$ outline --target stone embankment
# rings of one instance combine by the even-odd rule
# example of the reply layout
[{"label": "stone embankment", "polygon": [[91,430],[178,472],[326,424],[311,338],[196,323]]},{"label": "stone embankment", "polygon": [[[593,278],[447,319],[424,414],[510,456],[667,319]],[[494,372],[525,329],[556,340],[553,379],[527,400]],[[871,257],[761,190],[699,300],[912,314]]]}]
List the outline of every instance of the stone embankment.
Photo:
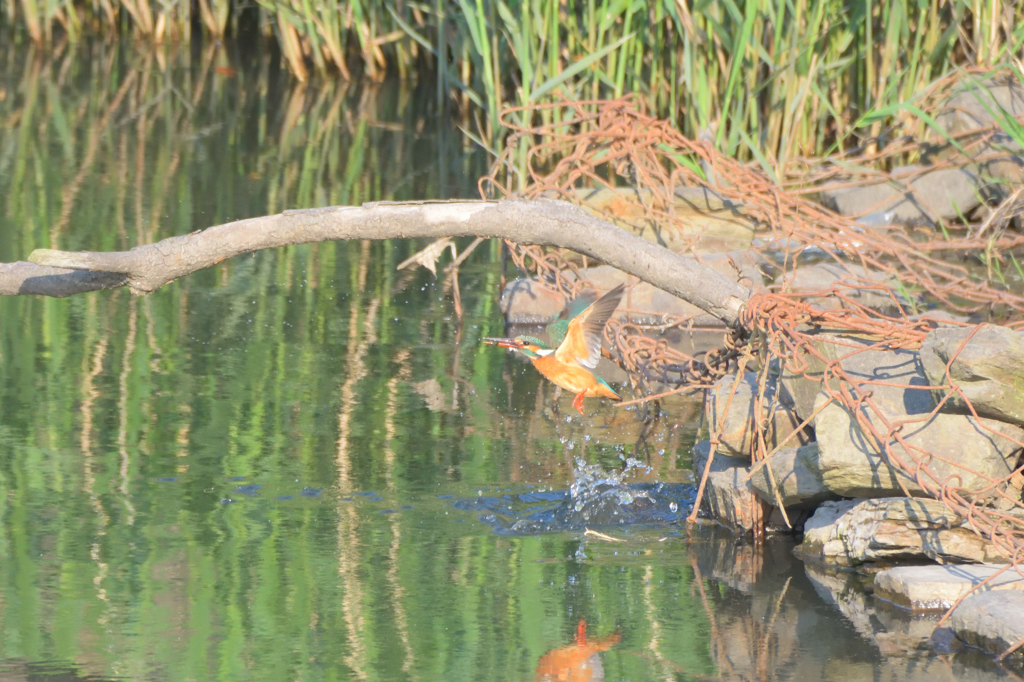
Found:
[{"label": "stone embankment", "polygon": [[[918,477],[906,473],[919,460],[927,465],[922,477],[933,490],[953,481],[978,507],[1018,515],[1024,479],[1018,471],[1024,464],[1024,333],[993,325],[935,327],[919,351],[879,350],[856,338],[823,334],[797,372],[780,367],[768,374],[761,392],[756,374],[722,378],[706,396],[712,427],[721,431],[714,458],[709,458],[712,443],[704,440],[693,449],[694,475],[701,477],[710,460],[702,512],[740,531],[750,530],[757,504],[765,515],[768,531],[784,530],[778,505],[784,506],[793,531],[803,533],[796,551],[824,576],[853,569],[873,576],[874,598],[914,612],[947,609],[970,592],[951,617],[948,632],[956,642],[999,652],[1024,635],[1024,578],[968,520],[928,494]],[[833,397],[850,388],[838,379],[837,369],[866,388],[868,394],[855,411]],[[750,462],[756,422],[764,427],[767,450],[777,450],[760,468]],[[889,434],[897,423],[902,444],[891,441],[888,455],[872,434]],[[795,428],[808,419],[811,427],[794,433]],[[901,459],[904,466],[894,466],[890,456]],[[761,415],[754,409],[760,392]]]}]

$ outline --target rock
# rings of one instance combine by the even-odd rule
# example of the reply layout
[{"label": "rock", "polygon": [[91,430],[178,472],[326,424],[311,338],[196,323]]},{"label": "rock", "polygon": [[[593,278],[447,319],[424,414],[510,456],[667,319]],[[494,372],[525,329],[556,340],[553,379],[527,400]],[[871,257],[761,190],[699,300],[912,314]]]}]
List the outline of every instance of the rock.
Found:
[{"label": "rock", "polygon": [[854,566],[870,562],[885,561],[889,562],[921,560],[927,558],[940,563],[971,562],[1006,563],[1006,559],[990,544],[964,524],[962,519],[936,500],[906,497],[889,499],[825,501],[804,524],[804,539],[797,551],[812,558],[844,566]]},{"label": "rock", "polygon": [[872,184],[826,189],[819,194],[822,203],[841,214],[855,217],[862,225],[875,226],[898,224],[937,226],[937,220],[952,220],[968,213],[981,204],[980,189],[985,183],[977,170],[964,168],[929,169],[923,166],[912,165],[893,169],[889,179]]},{"label": "rock", "polygon": [[[1019,153],[1020,147],[1011,135],[1007,134],[993,115],[1001,109],[1011,117],[1018,118],[1024,115],[1024,86],[1014,77],[993,77],[978,84],[965,83],[956,89],[936,117],[937,123],[951,135],[959,135],[973,131],[990,137],[971,147],[971,154],[984,159],[974,165],[982,176],[1006,183],[1004,187],[998,182],[989,182],[985,189],[995,194],[1005,195],[1008,187],[1018,186],[1024,182],[1024,158]],[[928,160],[940,160],[958,155],[956,150],[946,143],[937,152],[929,154]],[[960,138],[961,145],[970,145],[974,140],[969,136]]]},{"label": "rock", "polygon": [[[863,419],[882,435],[886,433],[885,420],[891,424],[905,421],[898,434],[913,448],[919,448],[912,457],[893,437],[891,449],[907,467],[912,467],[922,451],[937,455],[927,466],[937,479],[930,482],[937,487],[954,474],[961,476],[961,487],[969,490],[988,487],[991,482],[1008,476],[1017,464],[1017,441],[1024,441],[1024,432],[1019,427],[993,420],[943,413],[927,417],[935,407],[927,379],[919,365],[917,352],[902,350],[858,350],[869,346],[865,342],[852,338],[823,334],[815,346],[824,358],[839,365],[852,379],[862,382],[871,393],[871,399],[884,416],[884,420],[865,405],[860,408]],[[848,409],[837,402],[827,405],[828,395],[823,391],[809,410],[806,405],[810,390],[823,387],[824,363],[810,354],[804,354],[808,368],[803,375],[783,370],[782,385],[800,415],[816,414],[814,425],[819,451],[818,460],[825,486],[840,497],[866,497],[905,496],[904,488],[912,495],[928,494],[915,478],[892,466],[881,456],[882,448],[864,431]],[[832,374],[827,388],[838,394],[841,382]]]},{"label": "rock", "polygon": [[[1024,334],[1004,327],[985,324],[978,327],[941,327],[930,332],[921,347],[920,356],[922,367],[929,383],[934,386],[945,385],[951,380],[963,392],[963,397],[955,393],[944,403],[944,410],[968,414],[970,410],[963,398],[967,399],[978,415],[1024,426]],[[934,400],[942,400],[945,392],[933,391]],[[949,364],[949,379],[945,374]]]},{"label": "rock", "polygon": [[[954,475],[960,477],[961,494],[971,499],[970,491],[987,489],[994,481],[1010,476],[1017,459],[1017,443],[1024,435],[1018,427],[992,420],[940,413],[923,422],[905,424],[900,436],[915,450],[911,454],[893,439],[890,449],[909,471],[927,452],[935,455],[928,463],[928,471],[923,474],[935,490]],[[904,489],[912,495],[928,496],[927,492],[913,475],[889,464],[874,441],[862,431],[847,408],[834,403],[821,410],[814,421],[819,448],[818,460],[825,486],[835,494],[844,497],[896,497],[905,495]],[[884,402],[879,394],[874,399],[890,423],[912,416],[900,410],[898,404]],[[880,433],[885,431],[882,421],[865,407],[861,407],[862,414]],[[828,398],[823,393],[820,405]]]},{"label": "rock", "polygon": [[[851,301],[886,314],[897,314],[901,312],[904,302],[901,298],[879,289],[863,288],[867,286],[886,286],[892,289],[896,283],[892,277],[880,272],[867,269],[860,265],[834,262],[824,262],[782,273],[776,279],[774,284],[779,290],[800,293],[826,292],[833,289]],[[811,304],[823,309],[853,308],[852,304],[836,296],[825,296],[807,298]]]},{"label": "rock", "polygon": [[[825,486],[841,497],[898,497],[906,494],[927,496],[928,492],[909,471],[929,453],[935,456],[927,463],[928,470],[921,475],[935,490],[953,476],[959,476],[963,496],[973,498],[971,490],[986,490],[993,482],[1010,476],[1017,461],[1017,442],[1024,438],[1024,433],[1018,427],[993,420],[939,413],[922,422],[904,424],[900,437],[913,449],[909,452],[893,438],[889,450],[901,460],[905,469],[892,466],[881,453],[882,449],[863,431],[846,407],[834,403],[823,408],[815,420],[815,431],[819,446],[818,460]],[[872,397],[890,423],[913,417],[897,403],[885,401],[880,391]],[[885,432],[883,421],[865,406],[861,408],[862,415],[880,434]],[[822,394],[820,407],[828,397]],[[1003,483],[998,488],[1004,491],[1007,484]]]},{"label": "rock", "polygon": [[771,481],[764,467],[753,474],[750,480],[755,492],[762,500],[774,505],[780,500],[785,508],[812,505],[816,505],[821,502],[839,498],[825,487],[818,463],[818,447],[816,442],[799,447],[781,449],[773,455],[765,467],[770,467],[776,486],[771,486]]},{"label": "rock", "polygon": [[[999,201],[1007,194],[1007,189],[1024,183],[1024,156],[1019,154],[1020,148],[1011,136],[1003,131],[993,113],[1002,109],[1011,117],[1024,116],[1024,86],[1012,77],[996,77],[977,84],[965,83],[956,88],[936,117],[938,126],[951,135],[960,135],[959,143],[977,160],[966,163],[959,151],[942,137],[938,147],[924,150],[924,161],[930,165],[951,160],[961,168],[937,168],[913,165],[895,168],[887,179],[872,184],[826,189],[819,194],[821,202],[842,214],[856,217],[863,225],[918,224],[935,226],[938,220],[953,220],[969,214],[986,200]],[[976,142],[962,134],[976,131],[989,137]]]},{"label": "rock", "polygon": [[[820,357],[808,352],[802,353],[797,359],[798,368],[794,369],[789,364],[780,367],[780,382],[783,398],[792,403],[798,415],[805,419],[814,414],[815,403],[821,390],[826,362],[835,362],[843,358],[840,365],[845,371],[863,379],[887,379],[897,376],[908,376],[915,371],[916,355],[909,351],[892,351],[896,355],[883,357],[875,354],[890,351],[866,351],[869,342],[853,337],[802,327],[800,331],[812,338],[812,346]],[[930,404],[930,395],[923,395],[921,399],[922,406]],[[922,385],[927,384],[926,380],[921,378]]]},{"label": "rock", "polygon": [[[766,513],[765,528],[770,531],[781,531],[788,530],[785,519],[778,509],[765,507],[756,495],[750,482],[745,480],[750,470],[747,464],[749,459],[732,457],[716,451],[701,502],[701,507],[708,515],[731,528],[747,531],[751,531],[759,514]],[[692,454],[695,480],[699,481],[703,474],[710,452],[710,441],[702,441],[693,448]],[[806,513],[789,516],[791,527],[798,530],[806,517]]]},{"label": "rock", "polygon": [[1015,571],[1004,566],[984,564],[980,565],[952,565],[948,566],[934,565],[896,567],[879,572],[874,577],[875,596],[911,610],[946,610],[976,586],[1001,571],[997,578],[977,589],[981,591],[998,590],[1024,590],[1024,579]]},{"label": "rock", "polygon": [[[1001,109],[1014,118],[1024,116],[1024,86],[1014,77],[993,77],[977,84],[969,83],[961,84],[952,94],[935,118],[937,122],[950,136],[984,128],[999,127],[998,120],[992,115]],[[990,144],[1016,148],[1014,141],[1007,135],[1000,133],[1006,137],[1005,141],[992,140]]]},{"label": "rock", "polygon": [[[1024,183],[1024,158],[1019,154],[1021,147],[1011,135],[1004,131],[999,123],[992,115],[1001,109],[1014,118],[1020,118],[1024,113],[1024,86],[1016,78],[990,78],[977,85],[968,82],[957,88],[946,102],[936,120],[951,136],[976,130],[982,135],[991,135],[979,143],[970,145],[975,141],[971,136],[961,138],[961,144],[971,146],[971,154],[983,160],[973,165],[983,177],[991,178],[997,181],[987,183],[982,190],[999,200],[1007,195],[1010,188]],[[954,148],[948,144],[942,144],[938,153],[927,155],[938,160],[957,156]]]},{"label": "rock", "polygon": [[500,301],[500,306],[509,324],[547,324],[556,318],[566,306],[566,298],[561,292],[542,282],[535,280],[521,278],[509,282],[503,290]]},{"label": "rock", "polygon": [[[826,363],[835,363],[854,379],[861,382],[880,382],[905,385],[909,388],[878,385],[870,387],[874,394],[885,393],[892,401],[902,401],[909,414],[928,413],[934,408],[928,381],[918,365],[918,353],[907,350],[877,350],[872,348],[877,344],[856,337],[803,328],[799,330],[812,338],[811,345],[821,358],[807,351],[798,358],[805,367],[799,372],[785,366],[779,371],[783,397],[793,403],[798,415],[805,418],[813,414],[825,374]],[[837,390],[840,383],[833,378],[829,386]]]},{"label": "rock", "polygon": [[[950,616],[950,627],[962,641],[969,645],[997,654],[1001,653],[1024,637],[1024,592],[1014,591],[1010,592],[998,591],[973,595],[964,600]],[[1024,660],[1024,653],[1019,649],[1011,656],[1018,662]]]},{"label": "rock", "polygon": [[[745,466],[749,459],[731,457],[716,451],[701,502],[702,509],[712,517],[729,526],[749,531],[753,528],[757,511],[754,506],[760,503],[753,493],[753,489],[749,482],[742,482],[750,468]],[[710,452],[710,441],[702,441],[693,448],[693,462],[695,479],[699,481],[703,475]]]},{"label": "rock", "polygon": [[[716,428],[722,428],[719,447],[727,454],[742,457],[749,463],[756,436],[755,419],[755,400],[758,394],[758,374],[747,372],[737,381],[736,375],[728,375],[719,379],[707,394],[711,423]],[[793,411],[791,401],[779,395],[773,413],[770,409],[777,396],[777,381],[770,377],[766,383],[763,409],[766,419],[768,414],[772,415],[766,434],[765,443],[771,450],[790,436],[802,421]],[[812,440],[812,434],[806,428],[787,442],[794,446],[806,444]]]}]

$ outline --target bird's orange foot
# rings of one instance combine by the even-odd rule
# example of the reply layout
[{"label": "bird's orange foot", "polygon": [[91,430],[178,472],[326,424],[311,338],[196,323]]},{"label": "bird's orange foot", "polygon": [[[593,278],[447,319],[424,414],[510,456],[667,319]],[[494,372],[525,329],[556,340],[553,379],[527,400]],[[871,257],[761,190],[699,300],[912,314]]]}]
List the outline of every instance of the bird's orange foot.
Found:
[{"label": "bird's orange foot", "polygon": [[576,395],[573,401],[572,406],[582,415],[584,412],[583,401],[585,394],[581,392]]}]

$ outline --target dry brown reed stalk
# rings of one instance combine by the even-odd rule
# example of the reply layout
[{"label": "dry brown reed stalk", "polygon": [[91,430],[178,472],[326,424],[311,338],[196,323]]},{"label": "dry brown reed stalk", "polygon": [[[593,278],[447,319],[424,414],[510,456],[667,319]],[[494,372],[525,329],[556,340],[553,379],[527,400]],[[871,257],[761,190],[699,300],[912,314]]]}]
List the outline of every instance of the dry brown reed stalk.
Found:
[{"label": "dry brown reed stalk", "polygon": [[[762,467],[780,448],[768,449],[765,429],[774,406],[766,397],[766,380],[781,367],[788,373],[807,376],[811,358],[826,369],[820,380],[829,402],[845,407],[891,467],[902,473],[990,542],[1019,571],[1024,561],[1024,505],[1009,481],[1024,472],[1024,466],[1002,478],[987,477],[983,486],[968,490],[957,476],[945,478],[936,473],[933,464],[946,461],[942,453],[926,451],[906,441],[904,430],[932,419],[954,395],[971,406],[947,372],[947,385],[930,387],[939,396],[931,413],[895,420],[872,398],[872,386],[895,384],[852,376],[840,365],[840,359],[871,350],[917,350],[935,322],[907,311],[917,303],[982,317],[997,317],[1014,328],[1024,324],[1024,295],[989,276],[981,277],[954,257],[982,248],[1010,249],[1022,244],[1022,236],[1001,234],[986,240],[976,235],[956,240],[899,229],[870,230],[803,197],[807,182],[833,179],[835,170],[808,166],[779,187],[758,169],[722,155],[709,144],[684,137],[668,123],[645,114],[630,97],[597,105],[591,102],[514,109],[502,119],[513,131],[508,146],[480,185],[482,194],[533,197],[551,193],[578,204],[577,187],[632,187],[646,192],[622,195],[644,219],[637,229],[650,225],[685,233],[685,219],[674,212],[673,201],[677,187],[701,187],[737,204],[761,229],[751,254],[785,274],[815,257],[884,274],[890,283],[864,282],[812,293],[777,292],[756,294],[748,301],[739,329],[726,330],[721,349],[699,360],[685,356],[633,323],[610,324],[607,331],[614,358],[629,372],[635,388],[650,394],[654,385],[702,386],[731,373],[741,374],[748,366],[758,371],[758,390],[754,401],[756,436],[752,456],[753,467]],[[556,252],[511,245],[516,264],[570,293],[584,285],[585,275]],[[890,297],[896,313],[886,315],[861,304],[851,293],[876,292]],[[530,111],[558,108],[560,123],[535,127],[517,126],[513,120],[531,120]],[[860,160],[875,163],[911,149],[910,141],[901,141],[897,147],[865,151]],[[513,168],[519,143],[527,145],[525,167]],[[709,428],[713,453],[722,433],[721,422]],[[823,309],[807,299],[832,299],[837,309]],[[841,336],[824,340],[814,331],[823,329]],[[822,352],[822,343],[839,345],[831,354]],[[666,325],[686,325],[686,319],[666,320]],[[842,342],[842,334],[860,340],[858,344]],[[700,249],[700,234],[686,248]],[[525,181],[525,189],[515,192],[518,177]]]}]

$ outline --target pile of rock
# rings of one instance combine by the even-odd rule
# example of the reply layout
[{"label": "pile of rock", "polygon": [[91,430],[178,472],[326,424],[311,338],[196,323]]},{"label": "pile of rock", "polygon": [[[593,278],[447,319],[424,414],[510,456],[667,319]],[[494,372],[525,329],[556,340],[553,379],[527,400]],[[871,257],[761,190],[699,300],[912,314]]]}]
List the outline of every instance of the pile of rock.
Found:
[{"label": "pile of rock", "polygon": [[[749,530],[747,507],[756,502],[785,509],[790,518],[807,517],[805,551],[823,559],[853,565],[885,557],[905,559],[914,557],[968,561],[994,560],[997,554],[940,503],[930,503],[920,481],[903,467],[893,467],[865,426],[885,434],[888,425],[905,422],[898,433],[910,452],[893,440],[890,449],[908,465],[923,453],[933,453],[924,476],[937,487],[956,475],[960,489],[986,490],[980,503],[1007,507],[1007,498],[1020,499],[1024,478],[1009,475],[1020,466],[1024,419],[1024,333],[986,324],[980,328],[944,327],[933,330],[920,351],[876,350],[863,340],[820,333],[814,344],[816,353],[805,354],[803,372],[778,367],[767,376],[760,402],[764,414],[754,415],[760,377],[752,373],[723,377],[707,395],[711,421],[721,432],[707,485],[710,495],[705,511],[725,523]],[[831,397],[842,389],[835,368],[870,388],[872,408],[862,404],[859,415]],[[776,451],[767,462],[753,469],[749,458],[761,423],[767,449]],[[695,475],[703,475],[711,445],[706,440],[693,448]],[[941,410],[932,415],[938,401],[944,399],[951,379],[962,392],[944,401]],[[865,535],[869,547],[841,528],[876,529]],[[913,533],[881,533],[895,525]],[[1009,482],[993,487],[990,482],[1009,477]]]},{"label": "pile of rock", "polygon": [[[1018,514],[1024,477],[1014,473],[1024,462],[1024,334],[1003,327],[984,325],[980,327],[938,327],[930,333],[920,351],[875,349],[863,340],[819,332],[800,372],[772,366],[764,379],[752,373],[722,378],[708,393],[706,407],[714,428],[721,431],[713,459],[709,440],[693,448],[694,475],[702,477],[711,459],[702,505],[704,513],[735,529],[750,530],[759,513],[764,514],[769,530],[786,527],[782,508],[792,528],[804,532],[798,553],[833,567],[929,562],[946,565],[881,572],[874,580],[877,595],[911,609],[946,608],[970,588],[1009,560],[962,518],[926,493],[918,478],[907,473],[906,465],[931,452],[922,475],[933,487],[951,479],[980,506]],[[952,625],[963,641],[992,644],[1005,641],[1006,623],[993,624],[994,597],[980,595],[965,601]],[[855,410],[833,398],[841,389],[836,368],[869,388],[873,410],[863,403]],[[900,423],[899,433],[906,448],[891,441],[891,451],[905,463],[894,467],[869,431],[885,434]],[[1024,599],[1024,579],[1011,568],[992,588],[1014,590],[1011,600]],[[751,464],[751,453],[760,428],[767,450],[776,452],[758,467]],[[950,569],[947,565],[981,563],[982,567]],[[1024,627],[1024,605],[1014,627]],[[949,384],[960,387],[950,398]],[[986,615],[969,615],[982,608]]]}]

